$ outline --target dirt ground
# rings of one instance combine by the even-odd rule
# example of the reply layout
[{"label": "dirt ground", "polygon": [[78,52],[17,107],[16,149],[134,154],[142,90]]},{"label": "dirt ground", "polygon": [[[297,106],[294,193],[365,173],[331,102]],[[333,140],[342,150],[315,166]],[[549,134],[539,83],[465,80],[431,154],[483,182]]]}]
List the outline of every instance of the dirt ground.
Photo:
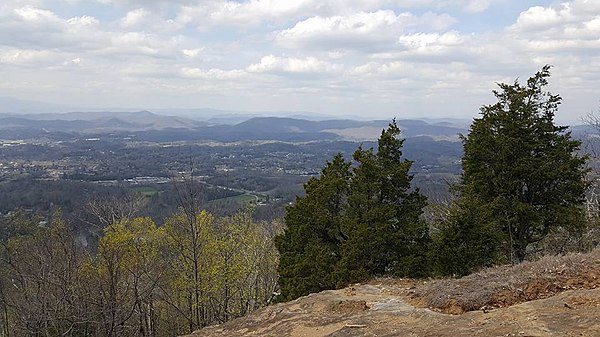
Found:
[{"label": "dirt ground", "polygon": [[513,267],[502,267],[488,270],[460,279],[434,280],[377,279],[365,284],[358,284],[344,289],[320,292],[286,303],[274,305],[260,310],[250,315],[219,326],[209,327],[196,332],[193,336],[290,336],[294,337],[391,336],[523,336],[600,336],[600,250],[588,254],[549,258]]}]

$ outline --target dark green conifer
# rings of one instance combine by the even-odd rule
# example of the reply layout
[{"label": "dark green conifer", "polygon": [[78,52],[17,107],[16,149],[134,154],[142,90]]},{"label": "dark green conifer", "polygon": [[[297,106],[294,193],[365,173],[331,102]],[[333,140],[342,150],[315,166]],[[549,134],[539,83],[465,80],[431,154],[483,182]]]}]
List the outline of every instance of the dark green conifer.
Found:
[{"label": "dark green conifer", "polygon": [[353,170],[353,178],[350,185],[348,218],[345,223],[345,230],[348,234],[348,240],[342,244],[342,260],[339,267],[340,279],[344,282],[353,282],[375,275],[419,276],[427,273],[427,264],[425,260],[429,239],[427,224],[420,217],[426,204],[426,198],[416,190],[410,190],[412,177],[409,173],[412,161],[402,159],[402,148],[404,140],[399,138],[400,131],[394,120],[385,131],[384,129],[378,141],[378,150],[376,155],[372,149],[365,150],[359,147],[354,154],[354,159],[358,164]]},{"label": "dark green conifer", "polygon": [[287,300],[325,289],[331,289],[348,283],[380,275],[395,275],[410,276],[423,275],[428,271],[426,259],[429,238],[427,225],[420,218],[427,199],[416,190],[411,190],[410,183],[413,177],[408,173],[413,162],[401,159],[403,140],[399,139],[400,131],[394,120],[379,138],[377,154],[373,149],[364,150],[360,146],[354,154],[355,167],[338,155],[325,167],[320,177],[311,179],[305,186],[306,195],[287,208],[285,217],[286,229],[283,235],[278,238],[277,245],[281,255],[279,271],[281,291],[280,300]]},{"label": "dark green conifer", "polygon": [[342,155],[338,154],[324,168],[320,177],[310,179],[305,186],[306,196],[297,198],[295,203],[287,208],[285,217],[286,229],[283,235],[277,238],[276,244],[280,254],[280,262],[279,269],[281,293],[279,300],[284,301],[324,289],[332,289],[336,283],[332,273],[339,259],[339,245],[345,238],[341,230],[341,223],[347,208],[346,203],[350,173],[350,163],[344,161]]},{"label": "dark green conifer", "polygon": [[565,126],[556,126],[553,121],[562,97],[542,90],[548,83],[547,79],[550,75],[550,66],[544,66],[542,70],[527,80],[526,86],[516,81],[512,84],[499,84],[500,90],[492,91],[499,102],[481,107],[481,117],[475,119],[471,126],[469,135],[463,138],[464,146],[463,171],[460,189],[463,196],[476,200],[490,210],[504,233],[509,256],[516,262],[523,261],[527,254],[527,247],[532,243],[540,241],[554,228],[560,227],[569,228],[582,225],[584,195],[587,185],[585,178],[587,171],[585,167],[586,158],[576,154],[582,142],[573,139]]},{"label": "dark green conifer", "polygon": [[432,234],[431,255],[430,259],[433,271],[436,275],[453,276],[464,276],[484,267],[490,267],[503,261],[502,243],[504,235],[500,229],[492,211],[488,206],[469,196],[464,196],[451,206],[443,220]]}]

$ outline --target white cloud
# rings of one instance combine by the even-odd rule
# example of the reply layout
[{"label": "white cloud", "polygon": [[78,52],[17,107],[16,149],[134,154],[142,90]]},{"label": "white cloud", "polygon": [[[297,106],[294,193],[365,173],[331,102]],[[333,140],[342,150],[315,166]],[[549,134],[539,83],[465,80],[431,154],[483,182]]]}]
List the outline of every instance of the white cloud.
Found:
[{"label": "white cloud", "polygon": [[232,26],[242,30],[246,30],[260,25],[266,23],[275,23],[280,24],[294,20],[299,17],[305,17],[309,15],[316,15],[327,9],[327,4],[316,0],[301,0],[291,1],[269,0],[230,1],[216,0],[212,0],[182,6],[179,11],[174,21],[185,25],[189,24],[195,26],[201,30],[207,30],[214,27],[227,26]]},{"label": "white cloud", "polygon": [[406,27],[428,26],[433,28],[445,29],[456,21],[448,15],[436,15],[429,13],[419,17],[409,13],[397,14],[390,10],[381,10],[376,12],[360,12],[346,16],[312,17],[297,23],[291,28],[278,32],[277,41],[287,47],[310,47],[320,49],[329,49],[333,48],[342,49],[366,50],[371,51],[392,48],[397,44],[397,40]]},{"label": "white cloud", "polygon": [[[377,12],[385,8],[391,10],[398,9],[421,8],[435,4],[440,8],[457,6],[462,7],[467,6],[478,7],[470,3],[479,3],[483,0],[457,0],[437,2],[433,0],[298,0],[294,1],[272,0],[253,0],[239,1],[209,0],[182,6],[177,16],[177,21],[184,24],[193,24],[202,30],[206,30],[214,26],[234,26],[244,30],[261,24],[270,23],[278,25],[314,17],[349,16],[361,12]],[[484,0],[485,4],[503,0]],[[446,15],[446,20],[450,17]]]},{"label": "white cloud", "polygon": [[196,78],[212,80],[235,80],[240,78],[244,76],[245,72],[241,70],[228,70],[216,69],[214,68],[206,70],[198,68],[191,68],[185,67],[180,70],[182,75],[183,76],[189,78]]},{"label": "white cloud", "polygon": [[0,44],[25,49],[60,48],[80,48],[83,46],[88,47],[101,45],[101,38],[97,33],[99,21],[94,17],[87,15],[65,19],[61,18],[53,12],[48,10],[27,6],[16,8],[0,14]]},{"label": "white cloud", "polygon": [[194,58],[198,58],[203,50],[203,48],[196,48],[194,49],[182,49],[181,52],[185,57],[193,59]]},{"label": "white cloud", "polygon": [[278,38],[282,43],[296,42],[302,44],[308,44],[312,41],[318,41],[318,43],[323,43],[323,47],[330,47],[332,42],[336,41],[340,44],[357,43],[363,43],[367,40],[375,41],[380,40],[388,40],[390,34],[378,34],[393,31],[397,31],[402,29],[402,18],[391,11],[380,11],[372,13],[361,12],[348,16],[318,17],[312,17],[297,23],[294,27],[284,30],[278,34]]},{"label": "white cloud", "polygon": [[314,57],[300,58],[295,58],[279,57],[272,55],[269,55],[262,57],[259,63],[252,64],[246,68],[249,72],[262,73],[281,73],[304,74],[322,74],[334,72],[340,70],[340,67],[327,62],[321,61]]},{"label": "white cloud", "polygon": [[123,26],[126,27],[135,27],[147,22],[148,17],[150,16],[150,12],[147,10],[143,8],[139,8],[128,12],[125,17],[121,20]]},{"label": "white cloud", "polygon": [[570,2],[573,9],[577,14],[586,15],[587,15],[600,12],[600,3],[596,0],[575,0]]},{"label": "white cloud", "polygon": [[73,26],[77,25],[84,26],[93,26],[99,24],[99,21],[95,18],[91,16],[85,15],[83,16],[77,17],[73,17],[69,19],[66,20],[66,23]]},{"label": "white cloud", "polygon": [[[92,53],[98,56],[110,54],[111,57],[117,58],[121,55],[140,55],[161,57],[181,55],[180,49],[193,49],[197,44],[174,33],[174,30],[164,29],[163,21],[143,9],[131,11],[116,25],[112,22],[102,22],[97,18],[91,15],[86,15],[64,18],[49,10],[27,6],[14,9],[0,17],[0,44],[23,49],[49,49],[66,52],[81,52]],[[151,29],[145,29],[150,26],[156,26]]]},{"label": "white cloud", "polygon": [[400,36],[399,41],[400,43],[410,49],[425,50],[433,46],[435,47],[446,46],[454,46],[462,44],[464,40],[462,36],[457,32],[447,32],[442,34],[436,33],[419,33]]},{"label": "white cloud", "polygon": [[466,12],[475,13],[482,12],[488,9],[490,6],[492,2],[491,0],[470,0],[464,5],[464,9]]},{"label": "white cloud", "polygon": [[123,29],[133,31],[139,31],[141,30],[158,34],[175,34],[183,28],[183,25],[170,18],[164,18],[157,14],[157,11],[151,11],[145,8],[137,8],[127,12],[125,16],[120,21],[120,25]]},{"label": "white cloud", "polygon": [[553,8],[548,8],[540,6],[531,7],[526,11],[520,14],[516,22],[512,27],[512,29],[519,30],[540,30],[555,26],[575,19],[571,15],[571,9],[567,4],[563,4],[561,8],[557,9]]},{"label": "white cloud", "polygon": [[276,21],[288,19],[308,10],[314,6],[314,0],[308,0],[285,1],[275,0],[251,0],[246,2],[239,2],[229,1],[219,4],[217,8],[210,14],[210,19],[214,22],[221,24],[238,24],[242,25],[257,24],[263,21]]},{"label": "white cloud", "polygon": [[24,21],[33,22],[37,23],[38,22],[57,22],[59,19],[53,12],[29,6],[25,6],[25,7],[14,9],[15,14]]},{"label": "white cloud", "polygon": [[11,48],[7,49],[0,49],[0,65],[25,66],[47,65],[60,59],[57,54],[47,50],[32,50]]},{"label": "white cloud", "polygon": [[600,5],[596,11],[588,11],[595,8],[586,1],[576,1],[572,3],[564,3],[556,7],[533,7],[521,13],[516,22],[507,29],[509,36],[528,45],[531,50],[536,50],[542,53],[563,51],[568,52],[592,50],[596,49],[599,53],[600,41]]}]

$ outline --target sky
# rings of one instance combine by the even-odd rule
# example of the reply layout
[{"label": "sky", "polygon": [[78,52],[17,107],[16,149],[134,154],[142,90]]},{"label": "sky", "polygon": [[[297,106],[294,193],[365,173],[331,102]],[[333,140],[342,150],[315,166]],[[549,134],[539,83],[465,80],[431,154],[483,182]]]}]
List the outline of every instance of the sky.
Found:
[{"label": "sky", "polygon": [[600,112],[600,0],[542,1],[514,0],[237,0],[0,0],[0,96],[96,108],[206,108],[241,111],[305,111],[340,116],[350,115],[370,118],[409,117],[474,117],[482,105],[494,103],[493,90],[499,82],[524,81],[547,63],[553,66],[549,89],[564,99],[556,120],[572,123],[591,112]]}]

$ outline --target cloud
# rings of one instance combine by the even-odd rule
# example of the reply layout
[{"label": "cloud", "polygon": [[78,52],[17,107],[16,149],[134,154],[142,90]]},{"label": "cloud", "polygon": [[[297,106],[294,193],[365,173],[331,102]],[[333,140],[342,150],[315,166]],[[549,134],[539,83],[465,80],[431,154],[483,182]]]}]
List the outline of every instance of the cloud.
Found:
[{"label": "cloud", "polygon": [[0,41],[2,45],[16,47],[25,49],[64,48],[82,47],[89,48],[93,46],[99,47],[102,43],[102,38],[98,33],[98,27],[99,21],[93,17],[88,15],[73,17],[66,19],[61,18],[52,11],[28,6],[15,8],[0,14]]},{"label": "cloud", "polygon": [[277,35],[277,39],[281,44],[293,47],[299,46],[304,47],[314,47],[324,49],[334,48],[343,49],[368,49],[388,44],[394,40],[394,33],[402,30],[404,20],[401,16],[397,16],[391,11],[379,11],[372,13],[361,12],[347,16],[317,17],[312,17],[298,23],[291,28],[282,31]]},{"label": "cloud", "polygon": [[47,50],[38,50],[10,48],[0,48],[0,65],[23,66],[32,66],[49,65],[61,59],[57,54]]},{"label": "cloud", "polygon": [[[117,58],[121,55],[139,55],[160,57],[180,55],[180,49],[193,49],[197,45],[175,34],[173,30],[163,28],[170,25],[162,21],[144,9],[130,11],[121,19],[118,25],[106,21],[102,22],[94,16],[86,15],[64,18],[49,10],[28,6],[13,9],[0,16],[0,41],[3,45],[23,49],[50,49],[66,53],[90,53],[97,56],[106,55]],[[153,25],[153,29],[145,29]]]},{"label": "cloud", "polygon": [[292,28],[286,29],[278,33],[276,38],[279,43],[287,47],[296,48],[301,47],[305,48],[328,49],[332,48],[371,51],[379,50],[394,47],[397,43],[398,38],[407,27],[428,26],[435,29],[444,29],[454,24],[455,20],[447,14],[439,15],[427,13],[419,17],[409,13],[397,14],[390,10],[381,10],[374,12],[360,12],[344,16],[318,17],[312,17],[297,23]]},{"label": "cloud", "polygon": [[297,74],[325,74],[339,71],[341,67],[318,59],[314,57],[298,58],[279,57],[272,55],[268,55],[263,57],[262,57],[259,63],[252,64],[247,67],[247,70],[252,73],[271,73],[280,74],[284,73]]},{"label": "cloud", "polygon": [[[278,25],[284,25],[288,23],[313,17],[349,16],[361,12],[376,12],[384,8],[389,10],[415,8],[422,8],[438,2],[431,0],[300,0],[292,1],[270,0],[254,0],[238,1],[211,0],[182,6],[175,20],[183,24],[192,24],[204,31],[216,26],[230,26],[245,29],[267,23]],[[441,2],[447,4],[441,7],[465,6],[464,0]],[[482,0],[468,0],[467,3],[480,2]],[[487,0],[486,4],[494,0]],[[446,14],[446,21],[450,16]]]},{"label": "cloud", "polygon": [[[533,7],[521,13],[516,22],[507,29],[507,33],[516,40],[522,41],[528,44],[531,49],[537,50],[541,53],[552,51],[569,51],[594,49],[598,51],[600,47],[600,6],[595,6],[586,1],[575,1],[571,3],[564,3],[556,7]],[[594,13],[593,9],[597,9]]]},{"label": "cloud", "polygon": [[[207,104],[213,108],[270,109],[327,109],[334,111],[376,111],[382,114],[400,110],[421,111],[443,110],[447,113],[472,114],[492,97],[489,92],[497,81],[507,82],[530,75],[546,63],[553,64],[555,92],[564,93],[566,107],[575,112],[592,100],[596,107],[600,74],[600,0],[576,0],[528,7],[522,2],[503,0],[302,0],[295,1],[271,0],[97,0],[101,5],[81,0],[15,0],[0,2],[0,83],[7,95],[46,95],[59,100],[66,96],[77,100],[73,104],[98,101],[101,105],[111,99],[111,105],[153,102],[173,106],[183,102],[199,106]],[[491,10],[517,13],[510,22],[496,21]],[[482,28],[473,22],[494,21]]]},{"label": "cloud", "polygon": [[399,41],[400,43],[410,49],[414,49],[424,51],[430,48],[434,47],[434,48],[446,46],[456,46],[462,44],[464,41],[463,37],[457,32],[447,32],[442,34],[436,33],[418,33],[400,36]]},{"label": "cloud", "polygon": [[164,35],[167,34],[175,34],[185,27],[171,18],[164,18],[157,14],[157,12],[144,8],[137,8],[127,12],[125,16],[120,21],[120,25],[123,29],[131,31],[141,31],[151,32]]},{"label": "cloud", "polygon": [[37,23],[38,22],[54,21],[54,22],[58,21],[58,17],[54,13],[50,11],[28,6],[25,7],[14,9],[14,13],[20,18],[24,21]]},{"label": "cloud", "polygon": [[245,2],[238,2],[230,1],[218,4],[210,14],[210,20],[218,24],[237,24],[239,25],[258,24],[264,21],[282,21],[290,19],[296,16],[300,13],[304,13],[314,7],[314,0],[308,0],[287,1],[271,0],[252,0]]},{"label": "cloud", "polygon": [[[600,20],[600,2],[587,0],[577,0],[570,2],[564,2],[559,5],[546,7],[538,6],[532,7],[520,14],[515,23],[508,28],[509,32],[524,34],[531,33],[536,33],[535,37],[542,36],[553,36],[557,33],[564,35],[577,36],[578,32],[584,35],[588,35],[586,31],[597,34],[599,29],[598,20]],[[597,38],[598,34],[593,37]]]},{"label": "cloud", "polygon": [[575,13],[583,15],[593,15],[595,12],[596,16],[600,10],[600,2],[599,2],[595,0],[575,0],[570,2],[571,6],[573,9]]},{"label": "cloud", "polygon": [[489,0],[469,0],[471,1],[467,1],[463,8],[466,12],[473,13],[477,13],[482,12],[488,9],[491,5],[493,1]]},{"label": "cloud", "polygon": [[526,11],[520,14],[515,24],[511,26],[511,29],[516,30],[541,30],[571,21],[572,21],[576,18],[571,15],[571,8],[567,4],[563,4],[562,7],[557,9],[553,8],[548,8],[540,6],[531,7]]},{"label": "cloud", "polygon": [[244,76],[245,72],[241,70],[228,70],[216,69],[214,68],[206,70],[198,68],[191,68],[185,67],[180,70],[182,76],[189,78],[203,79],[212,80],[235,80],[240,78]]},{"label": "cloud", "polygon": [[139,8],[128,12],[125,17],[121,21],[123,27],[134,27],[139,26],[147,22],[151,14],[149,11],[143,8]]},{"label": "cloud", "polygon": [[182,6],[177,16],[176,21],[184,24],[192,24],[202,29],[206,29],[211,26],[235,26],[242,27],[255,26],[265,22],[272,22],[270,21],[282,22],[291,19],[313,7],[316,1],[312,0],[283,1],[271,0],[251,0],[246,2],[228,1],[207,1],[196,4]]}]

